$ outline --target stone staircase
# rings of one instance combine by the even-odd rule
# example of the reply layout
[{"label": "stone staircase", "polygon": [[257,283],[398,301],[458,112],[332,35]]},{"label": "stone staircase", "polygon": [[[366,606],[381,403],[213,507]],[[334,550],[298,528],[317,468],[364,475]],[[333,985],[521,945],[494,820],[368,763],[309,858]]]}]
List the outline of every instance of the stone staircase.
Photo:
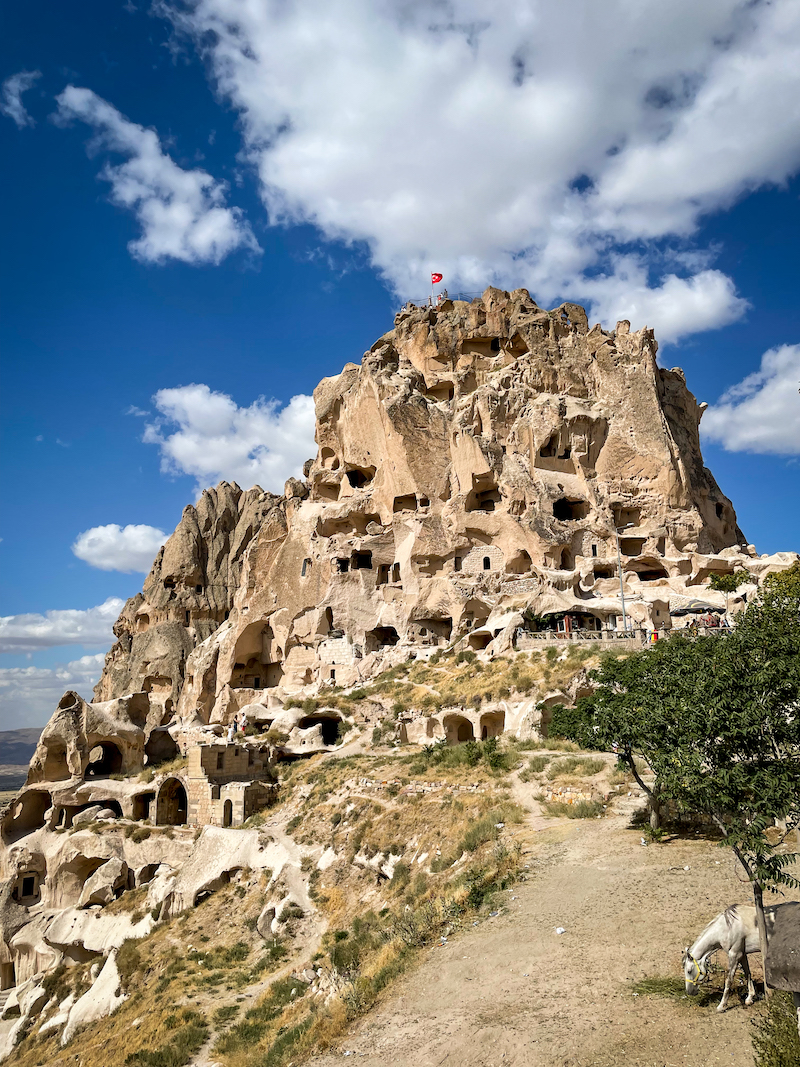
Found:
[{"label": "stone staircase", "polygon": [[10,996],[14,990],[13,987],[0,991],[0,1018],[5,1010],[5,1008],[7,1003]]}]

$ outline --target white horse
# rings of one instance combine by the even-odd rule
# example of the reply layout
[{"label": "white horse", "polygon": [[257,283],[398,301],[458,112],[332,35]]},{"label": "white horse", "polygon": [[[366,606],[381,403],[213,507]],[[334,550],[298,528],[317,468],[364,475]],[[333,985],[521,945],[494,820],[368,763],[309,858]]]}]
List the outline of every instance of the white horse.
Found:
[{"label": "white horse", "polygon": [[[686,994],[696,995],[699,983],[706,975],[708,958],[714,952],[721,949],[728,954],[728,968],[723,995],[717,1011],[722,1013],[726,1009],[730,991],[734,982],[737,966],[741,963],[748,987],[748,993],[745,1004],[751,1006],[756,996],[747,955],[761,950],[756,918],[756,908],[752,905],[736,905],[728,908],[709,923],[692,945],[683,951],[683,962]],[[764,913],[769,914],[774,910],[768,907]]]}]

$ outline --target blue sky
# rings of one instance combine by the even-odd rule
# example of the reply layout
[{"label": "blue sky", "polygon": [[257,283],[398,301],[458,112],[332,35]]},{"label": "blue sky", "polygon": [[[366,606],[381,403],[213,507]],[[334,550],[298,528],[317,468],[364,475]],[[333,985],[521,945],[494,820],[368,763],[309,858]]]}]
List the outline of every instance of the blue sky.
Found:
[{"label": "blue sky", "polygon": [[574,298],[607,325],[623,317],[655,327],[664,365],[684,367],[690,389],[712,406],[704,418],[706,462],[737,508],[741,527],[761,552],[798,549],[800,424],[800,269],[800,13],[792,2],[641,3],[634,19],[623,0],[597,5],[584,0],[497,0],[490,17],[478,0],[297,2],[87,0],[78,6],[35,0],[6,10],[0,66],[5,224],[2,264],[3,474],[0,728],[43,723],[65,687],[90,692],[121,599],[138,591],[161,532],[170,532],[201,487],[226,477],[276,490],[312,452],[309,395],[320,378],[361,357],[407,297],[424,297],[430,270],[442,270],[450,291],[526,285],[543,306]]}]

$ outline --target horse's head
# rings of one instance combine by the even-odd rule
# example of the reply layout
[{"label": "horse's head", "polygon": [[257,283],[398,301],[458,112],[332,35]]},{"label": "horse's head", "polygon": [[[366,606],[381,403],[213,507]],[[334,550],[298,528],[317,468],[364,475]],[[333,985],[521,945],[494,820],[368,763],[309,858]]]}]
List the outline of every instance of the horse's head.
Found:
[{"label": "horse's head", "polygon": [[698,962],[692,954],[689,947],[683,949],[682,958],[686,993],[689,995],[696,995],[698,991],[698,986],[700,982],[706,975],[706,961],[702,957]]}]

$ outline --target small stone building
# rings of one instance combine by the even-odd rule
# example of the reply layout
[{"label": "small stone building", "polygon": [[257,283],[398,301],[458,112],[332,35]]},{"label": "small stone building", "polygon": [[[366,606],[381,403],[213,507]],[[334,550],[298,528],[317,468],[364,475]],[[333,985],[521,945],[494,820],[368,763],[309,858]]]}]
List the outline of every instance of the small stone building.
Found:
[{"label": "small stone building", "polygon": [[253,814],[273,802],[276,789],[269,766],[269,755],[253,747],[238,745],[213,744],[189,748],[186,776],[188,800],[187,821],[189,825],[239,826]]}]

